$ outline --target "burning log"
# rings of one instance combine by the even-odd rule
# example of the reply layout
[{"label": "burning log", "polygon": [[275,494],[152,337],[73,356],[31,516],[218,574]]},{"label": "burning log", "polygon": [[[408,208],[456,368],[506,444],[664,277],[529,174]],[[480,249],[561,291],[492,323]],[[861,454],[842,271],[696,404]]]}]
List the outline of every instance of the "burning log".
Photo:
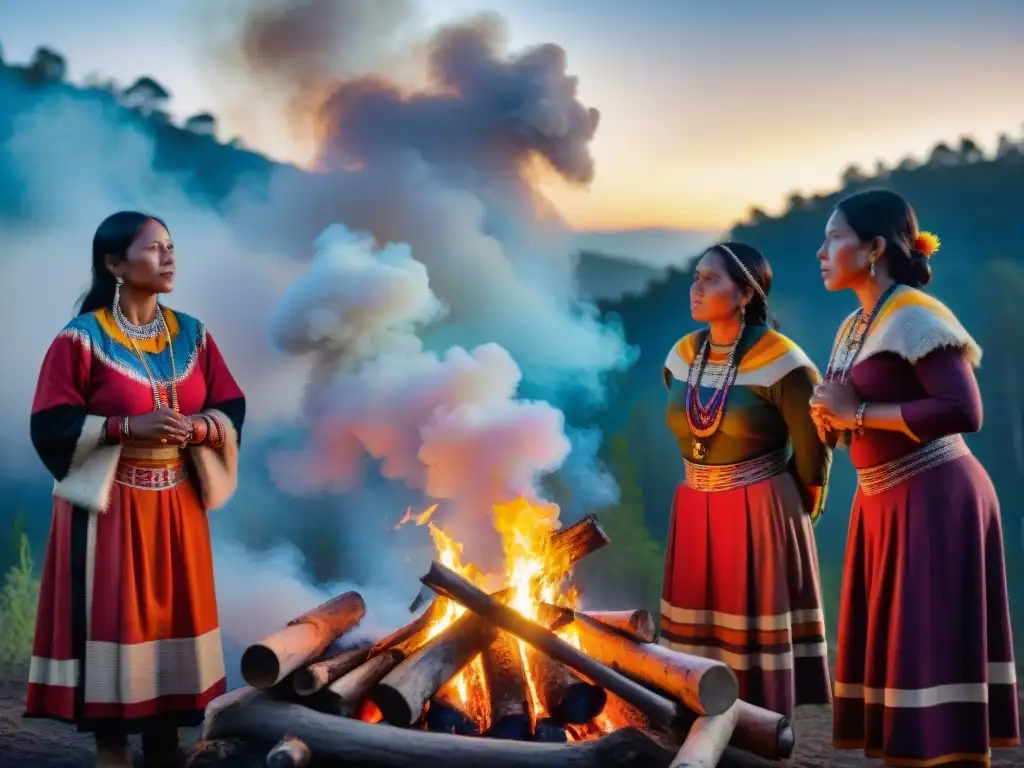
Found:
[{"label": "burning log", "polygon": [[602,768],[606,766],[638,767],[666,766],[672,755],[636,729],[624,729],[599,739],[577,744],[549,744],[466,737],[397,728],[384,724],[372,724],[318,712],[296,704],[274,699],[264,694],[245,704],[234,703],[219,707],[215,717],[205,722],[203,737],[207,740],[235,738],[256,741],[266,741],[292,735],[306,743],[319,759],[400,768],[421,768],[428,765],[444,765],[449,768]]},{"label": "burning log", "polygon": [[308,746],[300,739],[293,736],[287,736],[271,749],[266,758],[266,767],[271,768],[305,768],[312,759],[312,753]]},{"label": "burning log", "polygon": [[435,561],[421,581],[438,593],[453,600],[492,624],[513,634],[553,659],[567,665],[590,681],[617,695],[657,721],[664,723],[676,722],[682,714],[676,703],[642,686],[578,650],[547,629],[527,619],[512,608],[500,603],[455,572]]},{"label": "burning log", "polygon": [[458,698],[457,688],[450,681],[441,687],[437,694],[430,700],[426,720],[428,730],[464,736],[481,736],[481,727],[464,708],[462,703]]},{"label": "burning log", "polygon": [[440,616],[441,606],[435,601],[429,605],[421,615],[408,624],[399,628],[384,638],[375,643],[368,654],[371,658],[389,649],[406,645],[410,639],[414,638],[425,630]]},{"label": "burning log", "polygon": [[411,726],[419,717],[427,702],[443,684],[453,677],[477,655],[495,640],[496,629],[473,614],[467,614],[434,638],[388,673],[370,692],[370,699],[378,708],[385,721],[393,725]]},{"label": "burning log", "polygon": [[538,654],[534,668],[534,679],[540,696],[553,720],[561,724],[582,724],[590,721],[602,712],[607,701],[607,693],[603,688],[584,681],[574,674],[568,667],[545,656]]},{"label": "burning log", "polygon": [[716,768],[733,735],[738,719],[739,705],[735,703],[722,714],[711,716],[701,716],[696,718],[676,756],[668,768]]},{"label": "burning log", "polygon": [[551,550],[556,558],[566,557],[571,567],[590,554],[611,543],[610,539],[599,525],[596,515],[590,514],[567,527],[551,533]]},{"label": "burning log", "polygon": [[402,662],[405,657],[399,649],[389,649],[370,659],[358,667],[338,678],[329,688],[332,697],[330,709],[331,713],[351,717],[355,716],[371,688]]},{"label": "burning log", "polygon": [[606,626],[615,629],[641,643],[653,643],[657,634],[655,621],[651,612],[645,609],[637,609],[635,610],[613,611],[587,611],[581,612],[586,616],[597,621]]},{"label": "burning log", "polygon": [[738,748],[769,760],[786,760],[791,756],[795,745],[795,737],[789,717],[740,700],[738,704],[738,720],[732,740],[731,745]]},{"label": "burning log", "polygon": [[491,725],[486,735],[500,739],[526,739],[530,738],[531,720],[529,701],[529,689],[522,657],[517,639],[505,632],[499,632],[495,641],[483,655],[484,674],[489,692],[491,705]]},{"label": "burning log", "polygon": [[734,672],[725,664],[716,660],[680,653],[654,644],[639,643],[583,614],[576,612],[574,624],[582,649],[590,657],[619,670],[630,677],[662,691],[683,702],[690,710],[699,715],[716,715],[724,713],[738,699],[738,682]]},{"label": "burning log", "polygon": [[362,597],[357,592],[346,592],[331,599],[291,621],[285,627],[246,649],[241,660],[242,676],[248,684],[256,688],[265,690],[277,684],[286,676],[302,665],[318,657],[340,636],[358,624],[364,616],[366,607]]},{"label": "burning log", "polygon": [[[596,515],[589,514],[568,527],[554,531],[550,535],[550,550],[552,562],[567,562],[569,568],[573,567],[581,560],[596,551],[611,543],[610,539],[598,523]],[[433,591],[424,585],[411,603],[408,611],[413,612],[433,597]]]},{"label": "burning log", "polygon": [[367,660],[370,649],[369,645],[362,646],[343,651],[329,658],[297,669],[292,676],[292,685],[296,694],[302,696],[311,696],[362,664]]},{"label": "burning log", "polygon": [[544,743],[566,743],[568,740],[568,734],[566,728],[549,718],[541,718],[536,724],[534,731],[534,741]]}]

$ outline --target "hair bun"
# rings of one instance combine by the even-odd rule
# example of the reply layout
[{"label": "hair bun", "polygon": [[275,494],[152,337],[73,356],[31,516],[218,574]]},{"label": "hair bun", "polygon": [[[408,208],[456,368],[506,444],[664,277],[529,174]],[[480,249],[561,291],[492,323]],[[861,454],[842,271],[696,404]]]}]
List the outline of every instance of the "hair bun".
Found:
[{"label": "hair bun", "polygon": [[920,288],[930,283],[933,275],[933,271],[929,256],[915,248],[910,254],[909,265],[912,280],[907,283],[913,287]]}]

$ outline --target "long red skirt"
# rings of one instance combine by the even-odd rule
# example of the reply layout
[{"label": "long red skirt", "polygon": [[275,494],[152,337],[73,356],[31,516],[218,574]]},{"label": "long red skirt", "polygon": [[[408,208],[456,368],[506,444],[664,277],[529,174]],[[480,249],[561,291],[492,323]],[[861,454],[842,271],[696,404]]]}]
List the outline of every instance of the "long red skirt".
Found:
[{"label": "long red skirt", "polygon": [[[114,484],[108,511],[94,514],[55,498],[52,525],[45,556],[25,715],[76,722],[81,730],[91,730],[113,721],[131,733],[153,724],[189,726],[201,723],[206,704],[226,690],[216,601],[210,536],[206,513],[191,482],[186,480],[169,489],[153,490]],[[168,464],[132,461],[145,469]]]},{"label": "long red skirt", "polygon": [[740,489],[712,492],[696,491],[681,483],[676,490],[668,542],[661,610],[661,642],[668,647],[690,654],[722,660],[737,673],[742,700],[784,714],[791,714],[795,705],[830,702],[831,692],[818,565],[812,524],[804,509],[794,479],[787,473]]},{"label": "long red skirt", "polygon": [[853,503],[844,568],[837,663],[834,735],[836,747],[863,749],[869,757],[883,758],[885,765],[924,768],[949,764],[988,766],[990,748],[1020,744],[1017,689],[998,499],[989,477],[975,457],[970,455],[939,465],[877,495],[868,496],[859,490]]}]

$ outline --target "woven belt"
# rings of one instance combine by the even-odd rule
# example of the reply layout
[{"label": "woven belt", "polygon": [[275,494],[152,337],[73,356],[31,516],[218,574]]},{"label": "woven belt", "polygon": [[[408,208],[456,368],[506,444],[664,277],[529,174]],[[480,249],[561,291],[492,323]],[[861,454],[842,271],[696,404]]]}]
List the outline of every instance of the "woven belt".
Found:
[{"label": "woven belt", "polygon": [[684,459],[686,485],[695,490],[710,492],[728,491],[749,486],[784,473],[788,468],[790,457],[788,449],[784,449],[750,460],[733,464],[721,465],[703,465],[694,463]]},{"label": "woven belt", "polygon": [[970,450],[960,434],[943,437],[929,442],[911,452],[894,460],[870,467],[857,470],[860,489],[866,496],[873,496],[893,488],[917,475],[948,462],[970,454]]},{"label": "woven belt", "polygon": [[180,461],[165,466],[147,467],[134,465],[122,462],[118,465],[114,479],[116,483],[125,486],[145,490],[163,490],[171,488],[186,480],[189,476],[184,462]]},{"label": "woven belt", "polygon": [[176,445],[164,446],[155,446],[129,442],[122,444],[121,459],[133,459],[149,461],[161,461],[174,462],[182,458],[182,448]]}]

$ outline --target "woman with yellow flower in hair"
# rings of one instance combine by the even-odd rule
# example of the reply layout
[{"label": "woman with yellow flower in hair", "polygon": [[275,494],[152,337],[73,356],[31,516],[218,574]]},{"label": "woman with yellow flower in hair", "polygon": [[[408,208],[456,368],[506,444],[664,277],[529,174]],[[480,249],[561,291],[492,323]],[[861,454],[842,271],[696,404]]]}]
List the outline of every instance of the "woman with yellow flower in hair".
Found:
[{"label": "woman with yellow flower in hair", "polygon": [[834,706],[834,740],[838,748],[859,748],[893,766],[989,765],[989,748],[1020,744],[1018,704],[999,506],[992,482],[961,436],[980,430],[983,408],[974,372],[982,351],[945,304],[919,290],[930,281],[938,238],[918,229],[915,211],[901,196],[883,189],[856,194],[840,202],[826,225],[825,241],[817,255],[827,290],[853,290],[861,305],[840,327],[825,378],[811,398],[811,412],[822,440],[847,445],[859,478],[848,533],[840,612]]}]

